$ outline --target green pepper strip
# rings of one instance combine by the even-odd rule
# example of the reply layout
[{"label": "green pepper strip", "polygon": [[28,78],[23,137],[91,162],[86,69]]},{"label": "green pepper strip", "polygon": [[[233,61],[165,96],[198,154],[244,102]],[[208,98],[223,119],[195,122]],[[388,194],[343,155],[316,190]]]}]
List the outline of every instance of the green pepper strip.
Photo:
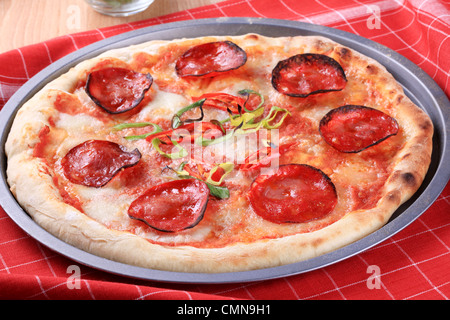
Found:
[{"label": "green pepper strip", "polygon": [[153,138],[151,142],[156,151],[162,155],[163,156],[172,159],[177,159],[182,158],[188,155],[188,153],[186,149],[182,147],[179,143],[174,140],[170,140],[173,144],[178,150],[178,152],[168,153],[165,152],[160,149],[161,140],[157,138]]},{"label": "green pepper strip", "polygon": [[[270,111],[268,115],[262,120],[263,126],[264,128],[269,129],[275,129],[279,128],[282,124],[287,115],[290,115],[290,112],[286,109],[275,106],[273,106]],[[278,112],[283,112],[285,113],[282,117],[280,121],[277,123],[272,125],[269,123],[275,119]],[[273,111],[273,116],[272,114]]]},{"label": "green pepper strip", "polygon": [[[185,123],[191,122],[200,121],[203,119],[204,114],[202,106],[206,99],[202,99],[192,103],[192,104],[181,109],[173,116],[171,124],[172,128],[175,129],[184,124]],[[201,117],[198,119],[191,119],[183,121],[181,121],[181,117],[185,112],[198,107],[199,107],[201,111]]]},{"label": "green pepper strip", "polygon": [[245,102],[243,106],[243,107],[246,112],[252,112],[261,108],[265,101],[263,95],[253,90],[249,89],[244,89],[237,92],[239,93],[237,94],[249,96],[251,94],[255,94],[259,96],[261,100],[259,105],[253,110],[248,110],[245,105],[247,104]]},{"label": "green pepper strip", "polygon": [[[222,163],[218,165],[217,165],[211,169],[208,177],[206,181],[205,182],[212,184],[216,186],[220,186],[222,183],[226,175],[231,172],[234,168],[234,164],[230,162],[225,162],[227,163]],[[218,169],[222,169],[224,172],[218,181],[213,180],[212,177],[214,174]]]},{"label": "green pepper strip", "polygon": [[[260,116],[263,111],[263,107],[250,112],[234,116],[230,116],[228,120],[234,128],[231,132],[216,139],[207,139],[200,136],[195,140],[195,143],[202,146],[207,146],[219,143],[228,139],[235,134],[246,134],[258,131],[262,127],[268,129],[275,129],[279,128],[282,124],[284,120],[291,113],[286,109],[280,108],[273,105],[268,114],[265,118],[258,122],[254,124],[254,119]],[[280,120],[274,124],[270,124],[277,116],[278,112],[284,112],[284,114]]]},{"label": "green pepper strip", "polygon": [[143,139],[150,135],[157,133],[162,131],[162,129],[159,125],[149,122],[139,122],[135,123],[125,123],[119,124],[113,127],[113,130],[118,131],[129,128],[137,128],[149,126],[153,126],[153,131],[151,132],[140,135],[127,136],[123,137],[128,140],[132,140]]}]

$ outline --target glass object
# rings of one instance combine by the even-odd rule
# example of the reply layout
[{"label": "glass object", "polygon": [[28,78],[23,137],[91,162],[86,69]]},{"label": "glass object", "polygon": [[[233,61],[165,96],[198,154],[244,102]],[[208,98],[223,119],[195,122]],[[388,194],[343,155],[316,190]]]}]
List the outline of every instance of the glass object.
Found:
[{"label": "glass object", "polygon": [[147,9],[155,0],[85,0],[93,9],[102,14],[119,17],[127,16],[135,14],[143,11]]}]

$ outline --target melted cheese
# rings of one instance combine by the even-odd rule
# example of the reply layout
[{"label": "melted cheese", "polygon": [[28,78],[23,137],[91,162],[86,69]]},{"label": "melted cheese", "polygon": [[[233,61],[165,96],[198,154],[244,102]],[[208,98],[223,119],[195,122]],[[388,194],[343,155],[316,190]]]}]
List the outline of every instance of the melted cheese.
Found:
[{"label": "melted cheese", "polygon": [[181,95],[174,93],[163,91],[158,88],[157,84],[153,84],[153,88],[158,92],[154,96],[154,97],[142,110],[136,119],[136,122],[147,121],[156,117],[159,117],[165,119],[170,120],[176,112],[190,103],[188,99]]},{"label": "melted cheese", "polygon": [[[302,52],[303,48],[297,48],[295,54],[287,43],[279,43],[270,50],[242,40],[240,46],[248,51],[249,58],[245,66],[232,72],[230,77],[218,76],[217,81],[207,78],[188,81],[176,79],[173,68],[177,52],[183,52],[191,43],[182,44],[178,49],[172,45],[173,51],[165,51],[157,46],[149,48],[138,46],[149,55],[151,63],[139,62],[143,71],[151,70],[155,79],[145,106],[137,113],[128,118],[124,115],[111,116],[99,111],[82,89],[75,92],[82,107],[81,112],[72,115],[61,113],[50,132],[60,135],[58,147],[50,148],[48,159],[59,182],[58,187],[75,203],[81,203],[84,213],[112,229],[129,231],[154,242],[171,245],[190,245],[202,247],[219,247],[235,242],[255,241],[264,238],[273,238],[316,230],[336,221],[348,212],[363,205],[365,195],[353,186],[363,185],[374,191],[367,196],[375,199],[379,182],[386,178],[385,171],[390,165],[389,161],[376,156],[376,150],[357,154],[340,154],[324,142],[318,131],[319,120],[332,108],[349,103],[367,105],[372,103],[367,93],[366,84],[354,80],[358,70],[346,70],[349,76],[348,86],[341,93],[323,94],[301,99],[281,95],[272,88],[270,75],[274,66],[281,60]],[[132,133],[144,133],[147,128],[117,132],[111,131],[112,126],[118,123],[148,121],[161,123],[167,130],[174,113],[193,102],[192,98],[208,92],[223,92],[236,95],[241,89],[252,89],[264,95],[266,107],[276,106],[291,110],[291,117],[285,121],[290,129],[280,128],[278,139],[272,141],[275,145],[296,141],[296,146],[272,164],[300,163],[312,165],[326,173],[335,184],[339,199],[335,210],[326,219],[296,224],[273,224],[256,215],[249,204],[246,194],[258,172],[245,172],[238,170],[239,165],[244,163],[245,158],[263,147],[264,135],[236,135],[222,143],[194,149],[190,154],[189,164],[202,164],[207,170],[217,163],[232,162],[237,166],[225,179],[225,185],[230,189],[231,198],[219,200],[211,196],[203,219],[196,227],[176,233],[165,233],[154,230],[143,223],[129,218],[127,212],[129,204],[149,187],[177,178],[171,170],[162,172],[165,165],[176,169],[184,159],[173,160],[161,157],[147,140],[127,141],[122,136]],[[103,188],[91,188],[70,184],[64,177],[58,161],[54,162],[54,155],[61,157],[76,144],[91,138],[100,138],[114,141],[125,146],[129,149],[138,148],[142,154],[141,162],[134,167],[123,170]],[[205,109],[205,119],[224,119],[229,115],[225,112]],[[403,140],[392,140],[387,144],[389,152],[394,153]],[[120,51],[118,57],[130,61],[137,56]],[[157,85],[173,78],[167,87]],[[154,59],[158,53],[162,59]]]},{"label": "melted cheese", "polygon": [[68,115],[70,114],[60,113],[59,118],[56,123],[56,127],[63,128],[70,132],[87,132],[96,129],[94,128],[99,128],[103,127],[103,123],[94,117],[84,114]]}]

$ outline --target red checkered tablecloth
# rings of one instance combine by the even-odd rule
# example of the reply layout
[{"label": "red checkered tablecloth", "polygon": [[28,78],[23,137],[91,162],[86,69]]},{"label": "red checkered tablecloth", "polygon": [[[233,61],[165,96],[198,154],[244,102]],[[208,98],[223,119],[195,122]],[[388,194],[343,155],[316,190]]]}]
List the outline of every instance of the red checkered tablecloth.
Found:
[{"label": "red checkered tablecloth", "polygon": [[[436,299],[448,299],[450,295],[450,187],[448,183],[442,193],[428,210],[409,226],[389,239],[371,249],[336,264],[303,274],[278,279],[244,283],[222,284],[172,284],[126,278],[80,265],[45,247],[21,230],[0,207],[0,299],[183,299],[192,300],[215,299]],[[329,26],[363,36],[391,48],[414,62],[433,78],[450,97],[450,1],[436,0],[423,1],[415,0],[394,1],[376,0],[363,1],[351,0],[328,1],[324,0],[300,1],[296,0],[228,0],[211,5],[137,22],[68,35],[0,54],[0,109],[28,79],[47,66],[67,54],[94,42],[124,32],[153,25],[183,20],[224,17],[256,17],[294,20]],[[70,281],[74,265],[80,269],[80,280],[75,287]],[[379,271],[379,282],[374,281],[372,276]]]}]

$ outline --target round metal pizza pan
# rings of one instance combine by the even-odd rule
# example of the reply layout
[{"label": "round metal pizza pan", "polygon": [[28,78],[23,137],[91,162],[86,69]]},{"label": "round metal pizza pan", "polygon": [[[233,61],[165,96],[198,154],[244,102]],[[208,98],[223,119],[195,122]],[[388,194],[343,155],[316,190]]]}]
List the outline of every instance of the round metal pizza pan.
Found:
[{"label": "round metal pizza pan", "polygon": [[[94,43],[68,55],[44,69],[25,84],[15,93],[0,112],[0,130],[1,134],[0,155],[1,174],[0,189],[0,204],[15,223],[32,237],[49,248],[83,265],[115,274],[133,278],[166,282],[189,283],[225,283],[257,281],[288,276],[315,270],[346,259],[370,248],[389,238],[407,226],[425,212],[440,194],[450,178],[449,128],[447,123],[450,118],[450,103],[446,95],[439,87],[424,71],[401,55],[377,43],[356,35],[332,28],[295,21],[253,18],[219,18],[184,21],[154,26],[125,33]],[[58,239],[37,225],[18,204],[9,190],[6,180],[6,158],[4,147],[11,124],[18,109],[48,82],[66,72],[69,68],[82,61],[98,55],[106,50],[123,47],[152,40],[168,40],[186,37],[196,37],[210,35],[239,35],[247,33],[257,33],[268,36],[321,35],[332,39],[377,60],[387,68],[402,85],[406,93],[415,103],[429,114],[435,126],[434,147],[431,166],[425,180],[417,193],[397,210],[391,219],[384,227],[362,239],[330,253],[308,260],[278,267],[241,272],[221,273],[189,273],[162,271],[137,267],[101,258],[76,248]]]}]

